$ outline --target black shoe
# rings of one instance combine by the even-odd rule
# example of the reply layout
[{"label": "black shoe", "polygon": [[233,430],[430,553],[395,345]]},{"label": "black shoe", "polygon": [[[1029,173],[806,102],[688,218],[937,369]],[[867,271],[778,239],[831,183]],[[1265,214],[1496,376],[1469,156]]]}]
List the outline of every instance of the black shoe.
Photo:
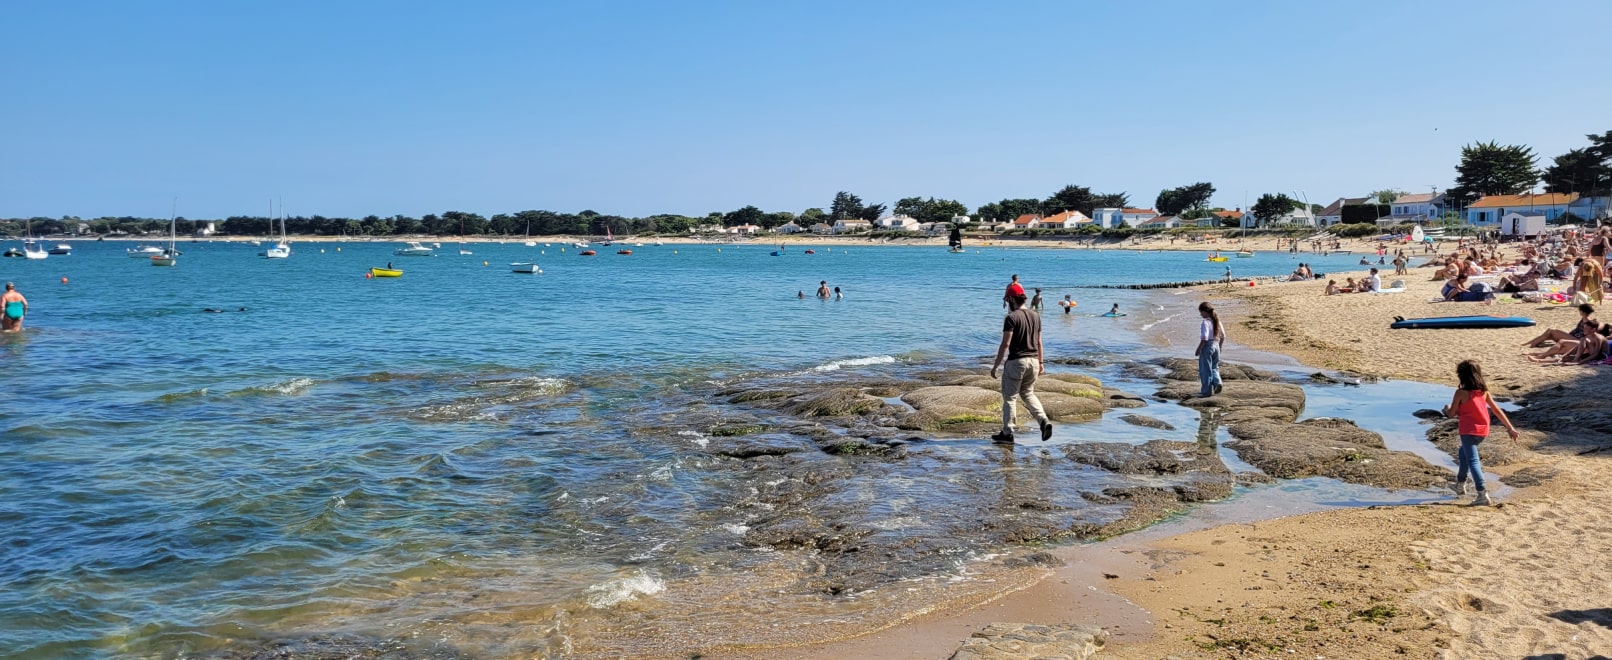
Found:
[{"label": "black shoe", "polygon": [[1001,444],[1014,444],[1014,436],[1012,433],[1000,432],[990,437],[990,438],[994,443]]},{"label": "black shoe", "polygon": [[1213,389],[1213,394],[1217,395],[1223,392],[1223,384],[1216,384]]},{"label": "black shoe", "polygon": [[1049,421],[1045,421],[1040,424],[1041,438],[1043,442],[1050,440],[1053,434],[1053,426]]}]

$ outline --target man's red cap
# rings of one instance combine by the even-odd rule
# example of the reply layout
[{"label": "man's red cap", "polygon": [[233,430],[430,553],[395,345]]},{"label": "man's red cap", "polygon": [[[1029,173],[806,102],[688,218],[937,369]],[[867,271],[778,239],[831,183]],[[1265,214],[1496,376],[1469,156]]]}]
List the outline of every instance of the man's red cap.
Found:
[{"label": "man's red cap", "polygon": [[1024,296],[1025,292],[1022,286],[1016,282],[1010,284],[1007,291],[1010,295],[1019,296]]}]

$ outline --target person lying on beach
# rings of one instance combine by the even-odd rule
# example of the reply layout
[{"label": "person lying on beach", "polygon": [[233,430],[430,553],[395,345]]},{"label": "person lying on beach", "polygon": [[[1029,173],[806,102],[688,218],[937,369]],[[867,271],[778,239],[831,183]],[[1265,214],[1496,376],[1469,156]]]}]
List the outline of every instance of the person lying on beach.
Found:
[{"label": "person lying on beach", "polygon": [[1583,337],[1583,328],[1586,322],[1596,327],[1600,325],[1594,318],[1595,308],[1589,304],[1579,304],[1576,309],[1580,314],[1580,319],[1571,331],[1563,331],[1552,328],[1547,330],[1539,336],[1521,345],[1525,348],[1538,348],[1549,342],[1575,341]]},{"label": "person lying on beach", "polygon": [[1530,269],[1521,273],[1502,276],[1497,283],[1497,288],[1503,293],[1516,293],[1524,291],[1539,291],[1538,274]]},{"label": "person lying on beach", "polygon": [[1587,320],[1579,325],[1579,330],[1583,332],[1583,338],[1576,340],[1565,340],[1543,353],[1525,355],[1530,360],[1537,363],[1572,364],[1590,364],[1605,361],[1608,357],[1607,350],[1612,344],[1608,343],[1607,336],[1612,334],[1612,325],[1596,325],[1594,321]]},{"label": "person lying on beach", "polygon": [[1547,275],[1553,279],[1572,280],[1576,272],[1574,261],[1571,257],[1565,257],[1550,269]]},{"label": "person lying on beach", "polygon": [[1478,276],[1484,274],[1484,270],[1473,258],[1465,261],[1462,267],[1462,272],[1468,276]]}]

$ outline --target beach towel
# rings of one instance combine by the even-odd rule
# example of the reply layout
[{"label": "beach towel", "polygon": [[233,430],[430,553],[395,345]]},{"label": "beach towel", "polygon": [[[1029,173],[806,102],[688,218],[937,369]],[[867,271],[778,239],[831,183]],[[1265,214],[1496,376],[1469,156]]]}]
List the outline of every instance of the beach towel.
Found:
[{"label": "beach towel", "polygon": [[1401,286],[1399,287],[1393,287],[1371,292],[1369,293],[1378,294],[1391,294],[1402,293],[1406,291],[1406,287]]}]

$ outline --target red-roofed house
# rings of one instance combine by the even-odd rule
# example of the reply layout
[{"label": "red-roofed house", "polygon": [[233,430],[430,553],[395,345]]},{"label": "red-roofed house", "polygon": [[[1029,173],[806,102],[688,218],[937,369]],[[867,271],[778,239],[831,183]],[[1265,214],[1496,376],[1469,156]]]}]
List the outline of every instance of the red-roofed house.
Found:
[{"label": "red-roofed house", "polygon": [[1037,214],[1025,214],[1018,217],[1013,223],[1015,229],[1028,229],[1035,228],[1039,222],[1043,219],[1041,215]]},{"label": "red-roofed house", "polygon": [[1036,228],[1072,229],[1092,222],[1091,218],[1076,210],[1070,210],[1042,219],[1036,223]]},{"label": "red-roofed house", "polygon": [[1160,215],[1156,210],[1152,209],[1124,208],[1121,213],[1121,217],[1125,225],[1133,227],[1139,226]]},{"label": "red-roofed house", "polygon": [[1199,219],[1198,223],[1200,227],[1218,227],[1224,225],[1227,220],[1235,222],[1236,226],[1241,226],[1244,218],[1244,214],[1239,208],[1231,211],[1214,211],[1208,216]]}]

